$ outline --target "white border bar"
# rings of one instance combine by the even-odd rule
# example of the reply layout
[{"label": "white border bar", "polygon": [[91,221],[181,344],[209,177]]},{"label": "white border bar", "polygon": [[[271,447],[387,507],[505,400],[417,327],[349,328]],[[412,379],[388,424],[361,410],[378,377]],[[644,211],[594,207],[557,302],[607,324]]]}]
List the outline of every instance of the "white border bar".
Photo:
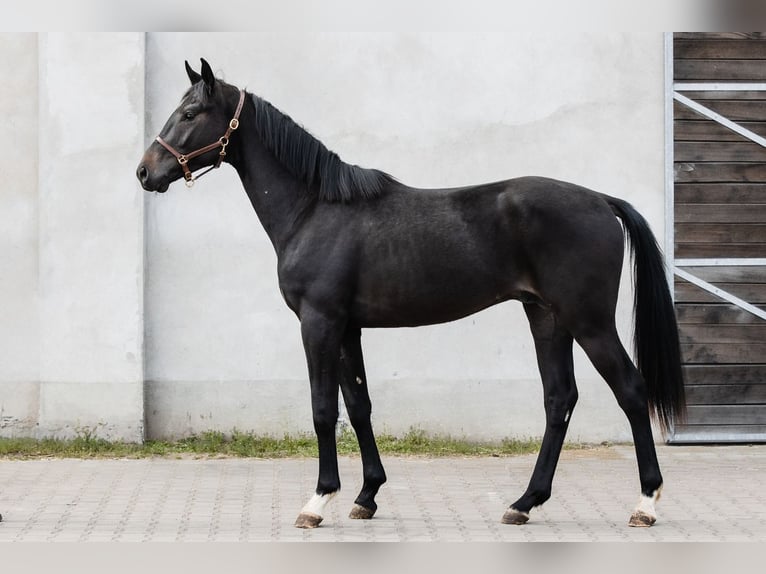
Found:
[{"label": "white border bar", "polygon": [[[664,248],[666,268],[666,276],[668,285],[673,286],[674,253],[675,247],[674,212],[675,207],[674,196],[675,180],[674,157],[674,94],[673,88],[674,70],[674,37],[672,32],[665,32],[664,37],[665,58],[664,75],[664,111],[665,177],[665,244]],[[675,299],[674,289],[671,289],[672,298]]]},{"label": "white border bar", "polygon": [[766,91],[766,83],[675,83],[673,87],[675,91]]},{"label": "white border bar", "polygon": [[766,266],[766,258],[722,258],[700,259],[691,258],[687,259],[676,259],[674,264],[678,267],[708,267],[731,266]]}]

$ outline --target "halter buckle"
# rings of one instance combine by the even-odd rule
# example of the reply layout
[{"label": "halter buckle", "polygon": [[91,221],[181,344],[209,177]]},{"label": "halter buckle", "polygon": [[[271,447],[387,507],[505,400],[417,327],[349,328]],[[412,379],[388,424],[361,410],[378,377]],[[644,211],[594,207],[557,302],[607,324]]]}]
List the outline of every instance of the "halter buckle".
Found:
[{"label": "halter buckle", "polygon": [[239,126],[239,120],[236,118],[232,118],[229,123],[229,127],[232,131],[237,129]]}]

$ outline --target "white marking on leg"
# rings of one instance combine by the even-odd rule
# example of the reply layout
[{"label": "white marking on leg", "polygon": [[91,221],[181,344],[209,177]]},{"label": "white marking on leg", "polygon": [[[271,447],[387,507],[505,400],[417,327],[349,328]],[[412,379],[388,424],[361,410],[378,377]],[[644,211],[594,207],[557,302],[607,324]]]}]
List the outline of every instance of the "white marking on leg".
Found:
[{"label": "white marking on leg", "polygon": [[324,517],[324,508],[337,493],[337,492],[321,495],[315,493],[303,508],[301,512],[302,513],[312,514],[320,517]]},{"label": "white marking on leg", "polygon": [[359,377],[357,375],[356,379],[356,383],[360,385],[364,384],[363,383],[363,380]]},{"label": "white marking on leg", "polygon": [[659,500],[661,493],[662,487],[660,487],[650,496],[642,495],[633,513],[643,513],[655,519],[657,518],[655,507],[656,502]]}]

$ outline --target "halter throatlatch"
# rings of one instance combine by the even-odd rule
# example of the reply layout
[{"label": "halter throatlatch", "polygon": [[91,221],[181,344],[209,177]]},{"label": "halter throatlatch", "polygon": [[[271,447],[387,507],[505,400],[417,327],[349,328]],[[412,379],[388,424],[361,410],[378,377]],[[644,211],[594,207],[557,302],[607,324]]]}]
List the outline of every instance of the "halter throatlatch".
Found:
[{"label": "halter throatlatch", "polygon": [[[229,143],[229,139],[231,135],[239,126],[239,117],[244,103],[245,95],[244,90],[240,90],[240,94],[238,104],[234,116],[230,121],[225,134],[215,142],[194,151],[184,154],[179,152],[159,136],[154,139],[159,143],[175,157],[183,169],[185,182],[186,186],[191,188],[196,180],[213,169],[219,168],[226,154],[226,148]],[[221,147],[216,163],[212,166],[195,177],[188,166],[188,161],[194,158]]]}]

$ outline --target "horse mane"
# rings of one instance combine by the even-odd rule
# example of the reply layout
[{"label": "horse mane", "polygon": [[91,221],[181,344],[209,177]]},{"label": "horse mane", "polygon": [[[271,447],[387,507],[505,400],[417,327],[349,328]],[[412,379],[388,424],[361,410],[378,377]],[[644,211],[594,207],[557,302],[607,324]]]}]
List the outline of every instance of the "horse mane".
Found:
[{"label": "horse mane", "polygon": [[292,119],[265,100],[251,93],[251,99],[255,108],[255,125],[257,133],[265,147],[296,177],[307,184],[311,190],[316,190],[320,200],[331,202],[342,202],[346,203],[359,199],[366,200],[381,196],[388,184],[396,180],[392,176],[379,170],[365,168],[343,162],[339,156]]}]

